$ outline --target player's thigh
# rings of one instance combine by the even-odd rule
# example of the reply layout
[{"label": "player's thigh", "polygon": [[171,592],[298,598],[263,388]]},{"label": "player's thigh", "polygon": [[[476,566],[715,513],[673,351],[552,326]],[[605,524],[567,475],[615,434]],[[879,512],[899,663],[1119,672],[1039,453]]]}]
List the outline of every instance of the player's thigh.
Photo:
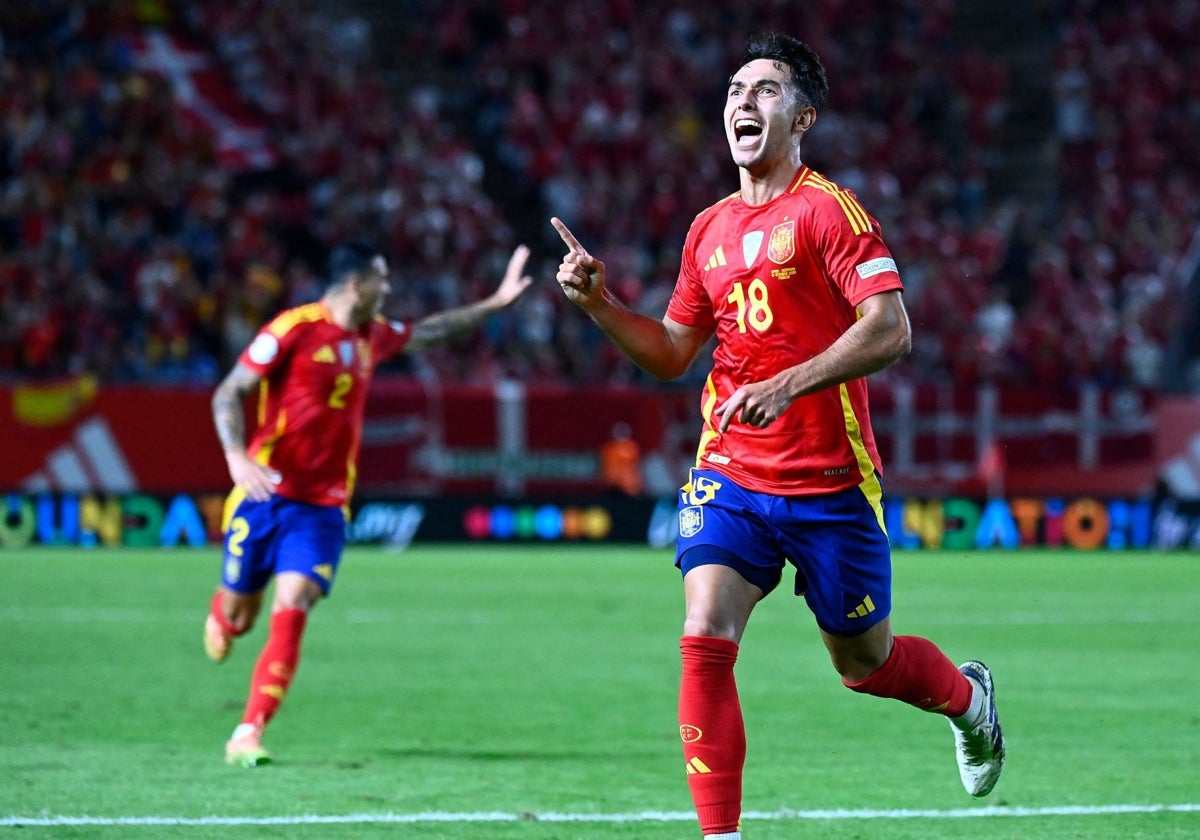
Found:
[{"label": "player's thigh", "polygon": [[740,642],[753,608],[764,595],[763,590],[749,581],[733,568],[725,564],[709,564],[695,566],[684,576],[685,610],[684,635],[720,637]]},{"label": "player's thigh", "polygon": [[712,565],[728,566],[764,594],[769,593],[779,582],[786,559],[767,517],[771,497],[745,490],[731,480],[713,471],[693,470],[688,484],[681,490],[678,504],[680,533],[676,551],[676,564],[686,578],[698,567]]},{"label": "player's thigh", "polygon": [[323,594],[329,594],[338,568],[345,542],[345,520],[340,508],[318,506],[292,501],[282,516],[275,563],[275,574],[281,576],[286,573],[296,574],[315,583]]},{"label": "player's thigh", "polygon": [[859,636],[891,614],[891,544],[875,507],[860,488],[854,487],[834,494],[786,499],[775,518],[787,554],[797,568],[796,594],[803,594],[822,631],[836,637]]},{"label": "player's thigh", "polygon": [[264,501],[254,501],[243,497],[238,500],[231,499],[230,508],[223,540],[222,582],[226,589],[238,596],[249,596],[263,591],[273,575],[277,548],[276,542],[280,532],[280,500],[274,497]]}]

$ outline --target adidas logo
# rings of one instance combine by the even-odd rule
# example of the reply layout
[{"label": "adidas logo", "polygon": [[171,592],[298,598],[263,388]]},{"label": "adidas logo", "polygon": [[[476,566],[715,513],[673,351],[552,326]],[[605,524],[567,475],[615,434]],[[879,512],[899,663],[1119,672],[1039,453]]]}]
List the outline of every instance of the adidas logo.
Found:
[{"label": "adidas logo", "polygon": [[311,357],[313,361],[321,363],[336,363],[336,357],[332,348],[328,345],[324,345],[317,351]]},{"label": "adidas logo", "polygon": [[82,494],[99,491],[112,494],[128,493],[138,490],[137,481],[118,442],[104,419],[95,417],[81,424],[75,429],[72,440],[60,445],[47,456],[43,468],[27,477],[22,483],[21,489],[32,493],[54,491]]},{"label": "adidas logo", "polygon": [[709,259],[704,270],[707,272],[713,268],[727,265],[726,260],[724,255],[722,246],[718,246],[717,248]]},{"label": "adidas logo", "polygon": [[860,618],[865,616],[874,611],[876,608],[869,594],[855,609],[845,615],[848,618]]},{"label": "adidas logo", "polygon": [[707,774],[712,772],[710,768],[698,757],[693,757],[686,762],[686,771],[688,775],[699,774]]}]

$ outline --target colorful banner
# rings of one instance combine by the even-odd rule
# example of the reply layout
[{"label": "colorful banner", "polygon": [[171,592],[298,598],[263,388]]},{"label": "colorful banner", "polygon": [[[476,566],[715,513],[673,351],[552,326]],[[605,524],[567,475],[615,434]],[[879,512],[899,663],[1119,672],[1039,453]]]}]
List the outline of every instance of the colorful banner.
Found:
[{"label": "colorful banner", "polygon": [[[1200,502],[1143,499],[1051,498],[976,499],[955,496],[947,499],[893,498],[885,499],[885,517],[892,543],[897,549],[1014,550],[1023,548],[1102,549],[1200,549]],[[612,495],[595,497],[541,497],[515,501],[498,497],[462,498],[382,498],[356,503],[346,529],[351,543],[403,548],[414,542],[515,543],[639,543],[661,548],[673,547],[678,535],[675,504],[672,500]],[[219,545],[223,496],[214,494],[157,496],[137,493],[118,496],[10,493],[0,498],[0,551],[37,545],[95,547],[202,547]]]}]

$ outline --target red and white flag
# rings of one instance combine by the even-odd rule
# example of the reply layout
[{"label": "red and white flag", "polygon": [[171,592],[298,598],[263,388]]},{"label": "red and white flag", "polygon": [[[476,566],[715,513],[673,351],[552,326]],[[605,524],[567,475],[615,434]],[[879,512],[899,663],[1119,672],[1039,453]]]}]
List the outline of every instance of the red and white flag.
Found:
[{"label": "red and white flag", "polygon": [[162,32],[148,32],[131,39],[133,66],[140,70],[160,74],[168,80],[178,106],[213,134],[219,165],[236,170],[271,168],[279,162],[278,152],[271,144],[264,120],[250,111],[239,98],[234,84],[211,54],[187,45],[175,36]]}]

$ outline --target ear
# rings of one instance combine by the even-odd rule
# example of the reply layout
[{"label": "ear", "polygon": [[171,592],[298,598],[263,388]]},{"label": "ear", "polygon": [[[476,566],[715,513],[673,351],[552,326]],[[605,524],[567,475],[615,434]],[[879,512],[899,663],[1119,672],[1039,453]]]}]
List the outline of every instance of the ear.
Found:
[{"label": "ear", "polygon": [[807,131],[814,125],[817,117],[817,113],[815,109],[811,107],[805,107],[798,110],[794,118],[793,125],[793,130]]}]

